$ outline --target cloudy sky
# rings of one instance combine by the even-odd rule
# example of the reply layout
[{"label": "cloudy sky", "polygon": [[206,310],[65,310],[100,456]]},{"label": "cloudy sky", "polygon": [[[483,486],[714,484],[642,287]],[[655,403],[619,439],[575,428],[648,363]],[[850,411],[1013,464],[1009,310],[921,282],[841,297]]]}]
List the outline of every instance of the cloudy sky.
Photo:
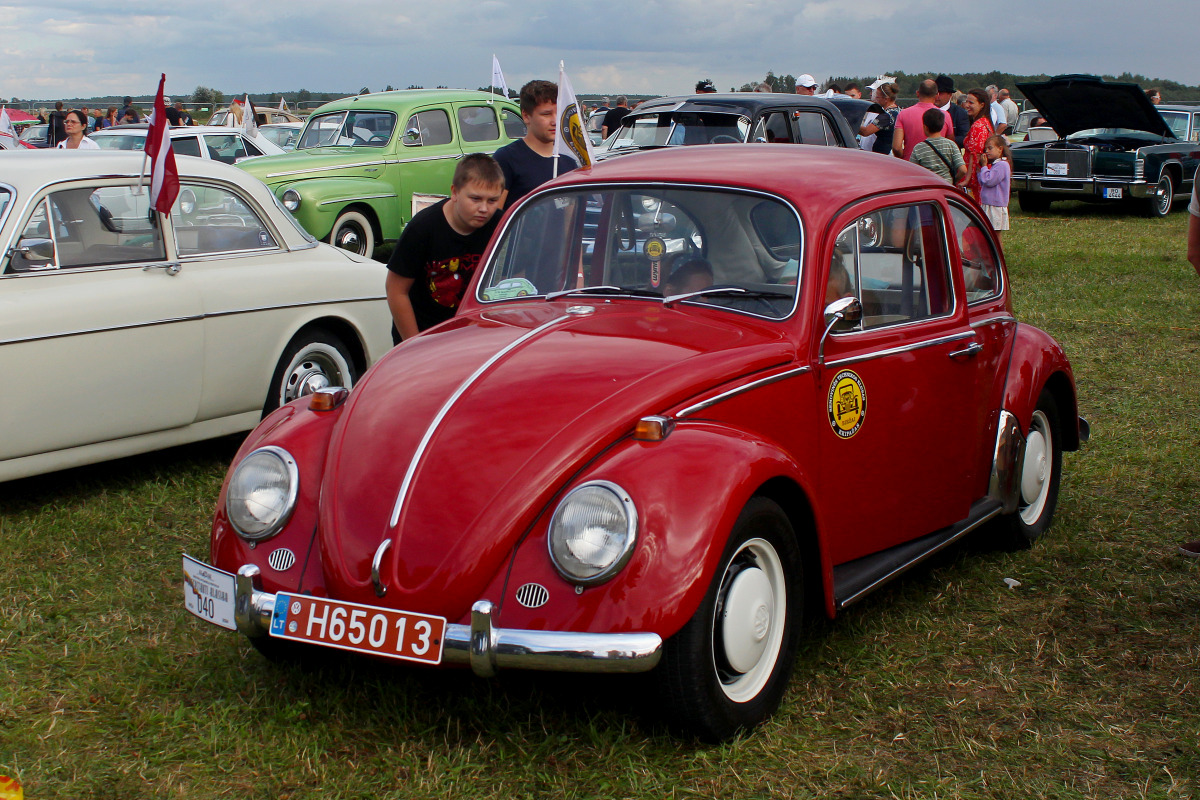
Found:
[{"label": "cloudy sky", "polygon": [[1165,0],[1140,6],[1121,0],[957,0],[604,0],[585,3],[541,0],[426,0],[346,0],[320,3],[307,0],[25,0],[22,5],[0,6],[0,97],[46,99],[153,93],[160,72],[167,73],[167,94],[184,96],[202,84],[227,93],[293,91],[342,92],[414,85],[476,88],[489,82],[493,52],[499,57],[510,88],[536,77],[554,79],[561,58],[577,93],[689,93],[698,79],[708,77],[722,90],[760,79],[769,69],[779,74],[809,72],[821,81],[832,75],[872,75],[886,70],[980,72],[996,69],[1021,74],[1074,72],[1135,73],[1200,85],[1200,14],[1195,0]]}]

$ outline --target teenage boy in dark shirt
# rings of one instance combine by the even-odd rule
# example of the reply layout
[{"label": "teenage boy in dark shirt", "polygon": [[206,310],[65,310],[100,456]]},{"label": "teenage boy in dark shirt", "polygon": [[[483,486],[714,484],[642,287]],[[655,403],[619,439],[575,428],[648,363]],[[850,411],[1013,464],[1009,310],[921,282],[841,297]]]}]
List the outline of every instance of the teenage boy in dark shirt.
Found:
[{"label": "teenage boy in dark shirt", "polygon": [[[506,195],[502,206],[506,210],[527,194],[554,177],[554,141],[557,122],[557,101],[558,87],[554,82],[535,80],[524,85],[520,92],[520,108],[527,132],[524,137],[497,150],[494,156],[504,175]],[[559,155],[557,173],[562,174],[576,168],[576,162],[568,156]]]},{"label": "teenage boy in dark shirt", "polygon": [[419,332],[453,317],[499,219],[498,211],[504,194],[504,175],[495,160],[482,152],[463,157],[454,172],[450,197],[417,213],[404,229],[389,260],[385,287],[387,299],[394,323],[392,333],[394,344],[410,338]]}]

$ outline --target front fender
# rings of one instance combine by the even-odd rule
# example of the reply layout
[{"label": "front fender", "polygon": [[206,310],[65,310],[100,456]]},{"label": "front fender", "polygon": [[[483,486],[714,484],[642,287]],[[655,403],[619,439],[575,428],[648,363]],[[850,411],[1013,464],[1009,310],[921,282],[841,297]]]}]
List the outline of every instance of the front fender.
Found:
[{"label": "front fender", "polygon": [[1002,408],[1016,417],[1024,433],[1028,434],[1028,427],[1042,390],[1049,390],[1054,397],[1058,410],[1064,450],[1078,450],[1081,442],[1076,388],[1071,367],[1060,344],[1044,331],[1027,324],[1019,324],[1015,332],[1004,391]]},{"label": "front fender", "polygon": [[382,240],[392,240],[397,238],[402,227],[401,206],[395,187],[378,179],[346,177],[310,177],[279,184],[271,188],[279,198],[290,188],[301,195],[301,203],[294,215],[303,227],[316,238],[324,240],[328,237],[339,214],[350,206],[369,207],[378,221]]},{"label": "front fender", "polygon": [[[808,484],[797,464],[778,446],[743,431],[713,423],[683,422],[663,441],[649,442],[626,439],[574,477],[546,508],[514,551],[509,570],[488,588],[500,607],[499,617],[507,628],[601,632],[653,632],[665,639],[677,632],[694,614],[710,584],[738,514],[760,487],[780,476],[806,488]],[[627,490],[639,513],[638,539],[633,556],[623,570],[607,583],[581,590],[558,574],[548,554],[547,535],[549,521],[564,492],[593,480],[608,480]],[[534,609],[517,601],[519,590],[528,584],[539,584],[548,590],[549,600]]]},{"label": "front fender", "polygon": [[[210,538],[210,564],[233,574],[243,565],[252,564],[260,568],[263,580],[262,587],[270,592],[303,590],[321,596],[325,595],[323,576],[319,559],[309,557],[318,519],[318,507],[327,449],[333,427],[344,405],[329,411],[315,412],[308,407],[310,398],[305,397],[281,407],[270,414],[248,436],[239,449],[228,470],[219,495]],[[226,509],[226,496],[231,476],[243,459],[255,450],[268,445],[280,446],[295,458],[299,475],[299,488],[295,507],[286,525],[278,534],[252,546],[238,535],[229,521]],[[289,548],[296,562],[281,571],[268,564],[268,555],[283,547]]]}]

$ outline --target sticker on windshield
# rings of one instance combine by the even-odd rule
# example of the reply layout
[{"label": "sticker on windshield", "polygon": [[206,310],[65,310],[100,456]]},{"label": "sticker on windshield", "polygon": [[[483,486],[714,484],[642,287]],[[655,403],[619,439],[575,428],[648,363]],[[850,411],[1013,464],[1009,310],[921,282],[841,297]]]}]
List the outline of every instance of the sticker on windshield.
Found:
[{"label": "sticker on windshield", "polygon": [[537,294],[537,289],[531,282],[523,278],[513,278],[502,281],[494,286],[484,289],[482,293],[482,299],[488,301],[505,300],[520,297],[530,296]]},{"label": "sticker on windshield", "polygon": [[643,247],[643,251],[650,261],[650,283],[653,288],[657,288],[661,285],[663,276],[661,270],[662,258],[666,251],[666,243],[661,237],[653,236],[647,239]]},{"label": "sticker on windshield", "polygon": [[831,426],[835,434],[844,439],[852,438],[860,429],[865,418],[866,404],[865,387],[861,378],[852,370],[845,370],[838,373],[832,380],[828,395],[827,407]]}]

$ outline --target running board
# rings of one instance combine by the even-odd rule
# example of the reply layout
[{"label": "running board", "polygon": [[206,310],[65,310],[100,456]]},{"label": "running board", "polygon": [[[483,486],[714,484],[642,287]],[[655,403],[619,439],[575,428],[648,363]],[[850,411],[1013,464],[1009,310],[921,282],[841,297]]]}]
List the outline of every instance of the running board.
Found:
[{"label": "running board", "polygon": [[859,600],[880,586],[897,577],[977,528],[1000,513],[1003,507],[996,499],[984,498],[974,503],[967,518],[960,522],[915,540],[834,567],[833,574],[835,607],[840,610]]}]

